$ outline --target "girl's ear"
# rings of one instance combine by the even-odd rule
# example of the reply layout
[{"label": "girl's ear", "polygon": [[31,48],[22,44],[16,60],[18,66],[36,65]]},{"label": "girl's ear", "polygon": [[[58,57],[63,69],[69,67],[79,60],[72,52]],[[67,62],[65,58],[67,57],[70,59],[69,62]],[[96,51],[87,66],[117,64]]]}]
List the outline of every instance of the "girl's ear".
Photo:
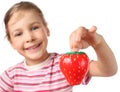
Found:
[{"label": "girl's ear", "polygon": [[50,32],[48,26],[47,29],[47,36],[50,36]]},{"label": "girl's ear", "polygon": [[46,22],[46,30],[47,36],[50,36],[50,31]]}]

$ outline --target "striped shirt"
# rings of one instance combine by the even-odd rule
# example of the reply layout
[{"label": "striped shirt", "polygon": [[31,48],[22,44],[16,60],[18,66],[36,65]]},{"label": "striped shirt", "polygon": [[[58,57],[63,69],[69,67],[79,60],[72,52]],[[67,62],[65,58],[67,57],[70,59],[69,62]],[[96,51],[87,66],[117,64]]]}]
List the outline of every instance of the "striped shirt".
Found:
[{"label": "striped shirt", "polygon": [[[11,67],[4,72],[0,77],[0,92],[72,92],[72,85],[71,87],[65,78],[63,74],[60,70],[59,65],[59,60],[58,60],[60,55],[56,53],[51,53],[50,57],[42,63],[41,63],[37,65],[31,66],[27,66],[25,62],[18,63],[17,65]],[[84,78],[86,80],[83,82],[87,83],[89,79],[89,76],[88,76]]]}]

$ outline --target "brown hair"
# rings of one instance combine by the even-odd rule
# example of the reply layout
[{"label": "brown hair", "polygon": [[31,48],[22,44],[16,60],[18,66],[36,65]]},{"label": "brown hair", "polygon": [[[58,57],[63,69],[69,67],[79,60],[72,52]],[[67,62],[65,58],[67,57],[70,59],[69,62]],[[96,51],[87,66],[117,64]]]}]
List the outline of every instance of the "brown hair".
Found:
[{"label": "brown hair", "polygon": [[31,2],[26,2],[28,1],[24,2],[26,1],[22,2],[24,1],[17,3],[10,8],[6,13],[5,18],[4,16],[4,20],[6,31],[6,35],[8,38],[9,40],[10,38],[9,33],[7,27],[8,27],[8,23],[12,15],[16,12],[22,10],[33,10],[38,13],[39,13],[39,14],[44,25],[46,25],[46,21],[45,20],[42,12],[39,7],[35,5],[35,4]]}]

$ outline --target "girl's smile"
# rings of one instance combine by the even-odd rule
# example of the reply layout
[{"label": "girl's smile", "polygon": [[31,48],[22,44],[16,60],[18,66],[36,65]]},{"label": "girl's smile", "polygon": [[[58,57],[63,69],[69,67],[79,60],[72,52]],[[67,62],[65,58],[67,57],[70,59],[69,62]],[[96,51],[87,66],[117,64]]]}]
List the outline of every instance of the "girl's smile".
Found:
[{"label": "girl's smile", "polygon": [[23,50],[25,50],[25,51],[30,53],[34,53],[38,51],[39,51],[40,47],[41,47],[41,43],[40,43],[33,45],[29,46]]}]

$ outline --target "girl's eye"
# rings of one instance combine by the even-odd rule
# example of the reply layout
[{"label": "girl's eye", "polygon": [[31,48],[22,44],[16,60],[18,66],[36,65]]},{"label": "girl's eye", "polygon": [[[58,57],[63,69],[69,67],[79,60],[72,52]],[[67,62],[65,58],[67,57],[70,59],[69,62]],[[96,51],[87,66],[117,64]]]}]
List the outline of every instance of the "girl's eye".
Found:
[{"label": "girl's eye", "polygon": [[34,26],[36,27],[32,27],[32,30],[36,30],[40,27]]},{"label": "girl's eye", "polygon": [[15,37],[17,36],[21,36],[23,34],[21,33],[17,33],[16,32]]}]

